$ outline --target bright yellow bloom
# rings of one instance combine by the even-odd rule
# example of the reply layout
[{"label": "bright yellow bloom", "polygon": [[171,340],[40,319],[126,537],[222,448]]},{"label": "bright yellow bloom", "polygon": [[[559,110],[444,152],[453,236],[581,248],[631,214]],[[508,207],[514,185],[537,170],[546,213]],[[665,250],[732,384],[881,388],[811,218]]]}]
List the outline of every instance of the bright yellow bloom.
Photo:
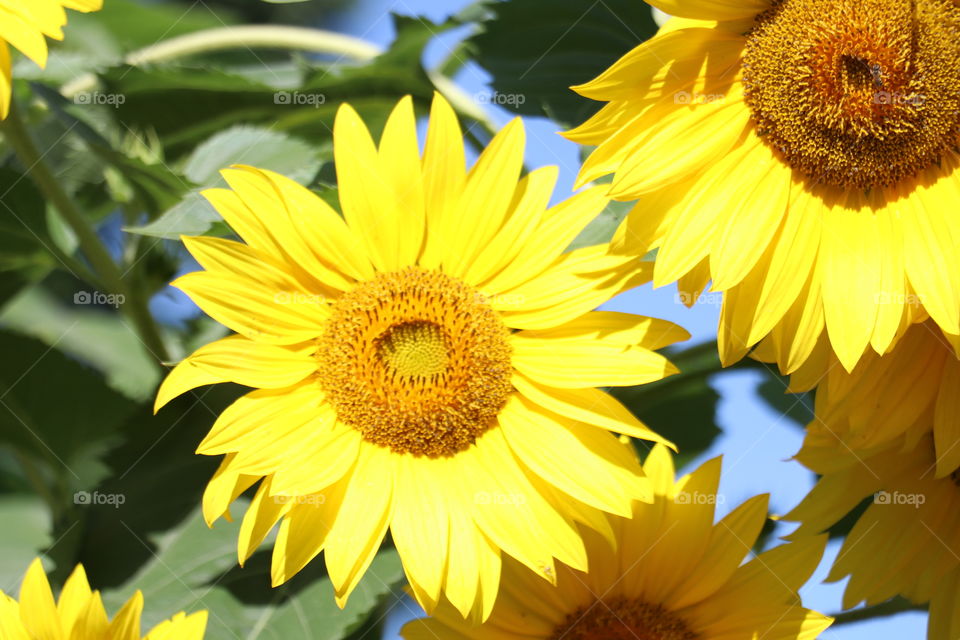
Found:
[{"label": "bright yellow bloom", "polygon": [[899,594],[918,604],[931,603],[927,637],[931,640],[956,640],[960,635],[960,469],[938,478],[933,440],[928,433],[919,439],[907,437],[887,449],[866,456],[838,444],[837,435],[814,423],[797,458],[823,477],[803,502],[785,518],[803,523],[793,535],[799,539],[823,531],[841,519],[863,500],[873,495],[873,501],[847,536],[827,580],[838,581],[850,576],[843,598],[844,609],[864,602],[871,606]]},{"label": "bright yellow bloom", "polygon": [[8,113],[12,86],[12,62],[8,44],[17,49],[41,67],[46,65],[48,51],[45,36],[58,40],[63,40],[62,28],[67,22],[66,8],[88,13],[101,9],[103,0],[0,0],[0,120],[5,119]]},{"label": "bright yellow bloom", "polygon": [[[907,436],[911,444],[925,434],[932,432],[937,454],[936,477],[947,476],[960,466],[960,336],[944,334],[932,320],[908,327],[893,349],[885,355],[866,353],[851,373],[843,369],[823,339],[809,358],[791,377],[790,391],[798,392],[816,388],[815,403],[816,424],[827,433],[837,434],[837,446],[851,449],[861,455],[874,453]],[[768,339],[750,355],[762,360],[773,359]]]},{"label": "bright yellow bloom", "polygon": [[589,574],[560,566],[556,588],[532,577],[528,570],[512,560],[505,562],[502,592],[487,622],[476,628],[463,621],[449,605],[439,606],[432,618],[413,621],[401,631],[406,640],[561,640],[738,640],[756,638],[771,640],[807,640],[817,637],[833,620],[801,606],[797,592],[820,562],[826,536],[815,536],[767,551],[741,565],[758,537],[766,518],[768,495],[753,497],[714,525],[714,511],[721,466],[716,458],[674,484],[674,470],[669,452],[658,444],[643,467],[656,486],[653,504],[635,503],[632,520],[610,516],[611,530],[587,535],[590,569]]},{"label": "bright yellow bloom", "polygon": [[182,612],[156,626],[145,636],[141,635],[141,615],[144,603],[140,590],[134,594],[111,621],[106,614],[99,591],[91,591],[84,569],[78,564],[65,584],[59,598],[55,601],[40,559],[35,559],[28,569],[21,586],[19,602],[0,591],[0,637],[4,640],[141,640],[201,640],[204,635],[208,612],[202,611],[187,615]]},{"label": "bright yellow bloom", "polygon": [[614,173],[610,195],[622,200],[640,199],[613,242],[615,250],[639,255],[658,248],[654,286],[679,281],[683,291],[699,292],[711,281],[713,290],[725,292],[718,338],[723,362],[732,363],[768,334],[774,337],[777,360],[788,373],[798,368],[825,332],[841,364],[850,371],[868,348],[885,354],[903,324],[930,317],[949,334],[960,334],[960,227],[954,214],[960,202],[960,91],[960,6],[954,0],[647,0],[651,4],[675,15],[655,37],[632,50],[597,78],[574,89],[582,95],[609,104],[566,136],[582,144],[599,145],[582,167],[580,184]]},{"label": "bright yellow bloom", "polygon": [[591,311],[616,294],[649,280],[650,265],[610,254],[606,245],[563,252],[574,237],[607,204],[601,188],[588,189],[548,209],[557,167],[537,169],[521,179],[525,130],[518,118],[502,130],[467,173],[460,127],[449,104],[435,97],[423,156],[419,151],[412,100],[404,98],[390,116],[378,148],[350,105],[340,107],[333,132],[342,217],[315,194],[274,173],[240,166],[222,172],[231,189],[213,189],[205,194],[246,244],[214,238],[186,238],[184,242],[206,271],[189,274],[176,282],[204,311],[239,333],[201,348],[173,370],[158,393],[157,407],[192,387],[226,381],[257,388],[223,412],[197,452],[227,457],[206,491],[203,510],[209,523],[222,516],[239,493],[262,479],[240,529],[239,558],[245,561],[277,522],[283,520],[274,546],[273,583],[284,583],[322,550],[339,603],[343,603],[368,566],[389,527],[417,599],[430,610],[444,591],[463,615],[487,616],[497,592],[502,550],[549,580],[555,580],[554,559],[585,569],[587,555],[574,522],[603,527],[602,511],[629,515],[633,498],[649,498],[649,483],[611,431],[651,440],[660,439],[597,386],[635,385],[661,379],[677,370],[654,350],[689,336],[671,323],[626,314]]}]

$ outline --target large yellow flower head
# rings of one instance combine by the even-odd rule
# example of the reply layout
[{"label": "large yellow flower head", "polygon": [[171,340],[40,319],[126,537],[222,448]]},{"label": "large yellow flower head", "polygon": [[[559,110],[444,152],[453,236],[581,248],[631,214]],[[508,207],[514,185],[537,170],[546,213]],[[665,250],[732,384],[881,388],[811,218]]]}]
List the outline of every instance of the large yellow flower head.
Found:
[{"label": "large yellow flower head", "polygon": [[850,576],[842,600],[845,609],[863,602],[873,606],[899,593],[917,604],[931,603],[927,638],[931,640],[954,640],[960,636],[960,469],[945,477],[937,477],[933,440],[928,433],[913,444],[908,438],[869,456],[837,445],[836,435],[821,427],[811,426],[798,459],[822,477],[804,501],[785,518],[803,523],[793,536],[799,539],[823,531],[844,517],[865,498],[873,499],[846,538],[827,580],[838,581]]},{"label": "large yellow flower head", "polygon": [[48,50],[45,36],[61,41],[64,35],[62,29],[67,22],[66,8],[89,13],[101,9],[103,0],[0,0],[0,120],[6,118],[10,104],[12,84],[12,62],[8,43],[42,67],[46,65]]},{"label": "large yellow flower head", "polygon": [[108,618],[98,591],[91,591],[84,569],[79,564],[65,583],[59,598],[55,601],[40,559],[35,559],[31,564],[22,583],[19,602],[0,591],[0,639],[9,640],[203,640],[208,612],[202,611],[188,615],[180,613],[156,626],[144,637],[141,633],[141,615],[144,604],[142,594],[138,591],[131,597],[112,620]]},{"label": "large yellow flower head", "polygon": [[678,17],[591,82],[575,88],[581,95],[608,103],[592,118],[566,135],[572,140],[598,146],[581,169],[580,183],[613,173],[611,196],[624,200],[640,199],[614,241],[615,250],[640,254],[658,248],[654,285],[679,281],[685,291],[701,291],[711,280],[713,290],[725,292],[718,339],[724,363],[735,361],[766,335],[774,336],[778,363],[790,373],[806,359],[824,331],[844,368],[851,370],[868,347],[885,354],[902,325],[929,316],[948,333],[960,334],[960,228],[953,214],[960,202],[960,39],[960,6],[952,0],[647,0],[650,4]]},{"label": "large yellow flower head", "polygon": [[[798,392],[816,388],[814,428],[819,429],[825,437],[833,434],[835,445],[868,456],[906,437],[909,444],[932,432],[937,455],[936,477],[944,477],[960,467],[960,378],[960,336],[944,334],[932,320],[909,326],[893,349],[883,356],[866,353],[851,373],[843,369],[828,346],[822,341],[808,360],[791,376],[790,391]],[[765,342],[752,355],[761,359],[772,358]]]},{"label": "large yellow flower head", "polygon": [[503,589],[490,618],[480,627],[471,627],[448,605],[439,606],[433,618],[413,621],[401,631],[406,640],[467,639],[536,640],[706,640],[764,638],[810,640],[830,625],[832,619],[801,607],[797,593],[819,563],[826,539],[818,535],[767,551],[741,565],[755,543],[766,518],[768,497],[757,495],[714,524],[715,506],[723,497],[717,493],[721,464],[716,458],[675,483],[671,454],[659,444],[651,453],[644,468],[655,484],[654,503],[635,503],[632,519],[610,517],[610,531],[587,533],[590,573],[561,566],[555,587],[533,577],[527,569],[513,561],[505,561]]},{"label": "large yellow flower head", "polygon": [[273,558],[273,582],[284,583],[322,550],[340,604],[359,581],[389,528],[418,601],[430,610],[443,592],[463,614],[486,617],[494,603],[503,551],[548,580],[556,580],[555,559],[584,570],[588,559],[575,522],[603,528],[602,512],[630,515],[632,499],[649,499],[650,487],[637,463],[610,431],[652,440],[660,439],[597,386],[646,384],[676,371],[655,349],[689,336],[671,323],[620,313],[591,311],[616,294],[649,280],[650,265],[610,254],[605,245],[564,252],[574,237],[607,204],[601,188],[592,188],[548,208],[557,168],[539,168],[521,179],[525,130],[518,119],[502,129],[467,173],[460,127],[450,105],[436,96],[421,158],[412,101],[405,97],[389,117],[378,148],[354,109],[344,104],[336,115],[334,145],[342,217],[319,197],[280,175],[243,166],[223,171],[230,188],[205,193],[244,243],[212,238],[185,238],[186,245],[205,269],[175,282],[207,313],[238,333],[200,349],[173,370],[159,391],[157,407],[190,388],[228,380],[256,388],[222,413],[198,452],[226,456],[203,499],[208,523],[221,516],[240,492],[261,481],[239,532],[239,557],[244,562],[279,520]]}]

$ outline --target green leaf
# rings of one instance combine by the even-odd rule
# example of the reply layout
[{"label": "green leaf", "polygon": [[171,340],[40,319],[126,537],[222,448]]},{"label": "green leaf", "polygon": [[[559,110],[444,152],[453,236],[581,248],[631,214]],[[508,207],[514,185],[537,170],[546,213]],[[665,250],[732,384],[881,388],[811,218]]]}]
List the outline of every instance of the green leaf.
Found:
[{"label": "green leaf", "polygon": [[497,93],[491,100],[523,115],[546,115],[564,126],[581,123],[602,105],[576,95],[568,87],[585,82],[595,77],[623,55],[655,33],[657,29],[648,4],[634,0],[510,0],[489,3],[493,18],[483,24],[484,31],[472,39],[477,51],[477,62],[493,75],[493,86]]},{"label": "green leaf", "polygon": [[0,168],[0,306],[29,282],[44,276],[54,264],[54,260],[46,248],[54,244],[47,231],[45,200],[27,177],[9,169]]},{"label": "green leaf", "polygon": [[[151,397],[160,381],[160,372],[130,325],[118,314],[86,304],[63,305],[43,287],[35,286],[22,291],[0,314],[0,324],[20,334],[39,339],[76,359],[93,367],[102,373],[108,386],[134,400],[145,401]],[[86,300],[82,294],[93,294],[88,288],[74,292],[80,301]]]},{"label": "green leaf", "polygon": [[804,427],[814,419],[814,392],[807,392],[796,394],[787,392],[788,383],[787,378],[778,374],[772,370],[773,365],[764,366],[768,377],[759,385],[758,393],[763,400],[775,411],[780,415],[787,416],[796,426]]},{"label": "green leaf", "polygon": [[49,538],[50,524],[50,515],[44,504],[36,496],[5,493],[0,495],[0,521],[3,525],[0,529],[0,590],[12,595],[34,557],[40,554],[41,550],[53,541]]},{"label": "green leaf", "polygon": [[67,357],[56,349],[42,342],[5,332],[0,332],[0,351],[4,358],[4,365],[0,372],[0,442],[8,444],[27,455],[44,462],[53,475],[74,489],[88,486],[102,477],[104,471],[98,459],[110,439],[136,406],[132,402],[109,388],[97,372]]},{"label": "green leaf", "polygon": [[71,13],[66,31],[65,45],[78,47],[72,36],[71,29],[80,30],[93,23],[108,32],[120,50],[128,52],[138,48],[153,45],[161,41],[202,30],[227,26],[235,22],[231,12],[223,9],[213,10],[208,3],[182,2],[145,3],[132,0],[107,0],[100,11],[87,14]]},{"label": "green leaf", "polygon": [[[310,182],[317,174],[324,159],[331,157],[328,149],[319,148],[280,132],[249,126],[237,126],[217,134],[198,147],[185,162],[184,171],[187,178],[205,188],[227,186],[219,174],[220,170],[234,164],[245,164],[274,171],[304,184]],[[223,219],[200,194],[201,188],[192,191],[178,204],[147,225],[127,228],[128,232],[176,240],[182,235],[203,235],[215,230],[219,236],[230,232],[225,226],[214,226]]]},{"label": "green leaf", "polygon": [[137,131],[154,130],[172,158],[188,153],[202,140],[228,127],[240,124],[259,125],[286,132],[318,145],[329,144],[335,114],[341,102],[351,102],[377,134],[389,111],[400,97],[410,93],[423,109],[432,97],[434,87],[421,64],[422,51],[431,37],[447,28],[422,19],[395,17],[398,36],[389,50],[365,64],[315,63],[306,69],[297,86],[269,84],[232,69],[218,69],[196,65],[158,65],[142,68],[123,65],[107,69],[100,74],[104,93],[124,97],[115,111],[125,126]]},{"label": "green leaf", "polygon": [[[695,346],[682,351],[668,353],[667,357],[680,369],[680,373],[660,381],[635,387],[613,388],[609,391],[622,402],[645,424],[677,445],[676,465],[680,468],[711,446],[715,439],[721,432],[716,423],[716,411],[719,395],[708,383],[709,376],[721,371],[716,344],[711,342]],[[648,443],[636,442],[642,453],[649,449]]]},{"label": "green leaf", "polygon": [[623,202],[611,201],[604,210],[581,231],[568,248],[568,251],[580,248],[609,242],[622,221],[633,206],[633,202]]},{"label": "green leaf", "polygon": [[[137,588],[143,592],[146,604],[143,620],[145,630],[178,611],[210,610],[206,640],[308,638],[322,640],[341,640],[370,617],[384,598],[402,596],[394,591],[403,574],[398,555],[394,549],[384,549],[376,557],[342,611],[336,606],[332,584],[324,572],[322,558],[317,559],[285,585],[274,589],[270,587],[270,551],[260,551],[241,568],[237,566],[236,547],[240,518],[232,522],[218,521],[212,529],[207,528],[198,510],[189,515],[182,523],[162,533],[141,538],[132,529],[122,532],[149,551],[152,558],[124,584],[104,592],[104,601],[109,610],[117,610]],[[231,509],[241,515],[248,504],[242,497]]]}]

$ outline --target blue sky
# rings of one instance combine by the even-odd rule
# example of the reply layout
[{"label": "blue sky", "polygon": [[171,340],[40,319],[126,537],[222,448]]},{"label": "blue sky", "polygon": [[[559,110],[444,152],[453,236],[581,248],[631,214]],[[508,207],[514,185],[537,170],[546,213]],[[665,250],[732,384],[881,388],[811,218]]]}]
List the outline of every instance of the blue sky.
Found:
[{"label": "blue sky", "polygon": [[[755,494],[769,492],[774,513],[784,513],[797,503],[812,485],[813,476],[790,458],[800,446],[802,435],[800,427],[758,400],[754,390],[763,378],[757,371],[736,371],[717,376],[712,382],[721,396],[717,419],[724,432],[700,461],[723,454],[725,469],[720,488],[726,499],[719,515]],[[335,16],[333,24],[337,30],[386,46],[395,37],[388,12],[412,15],[424,15],[438,22],[469,4],[469,0],[361,0],[348,11]],[[667,287],[656,291],[647,286],[622,295],[610,303],[609,308],[668,319],[686,328],[692,335],[691,343],[715,339],[719,307],[709,304],[687,309],[675,301],[675,290]],[[527,163],[532,167],[554,164],[560,167],[560,179],[555,197],[562,198],[571,190],[579,162],[577,146],[556,135],[557,127],[549,120],[532,118],[527,120]],[[886,638],[921,638],[925,635],[926,613],[908,613],[884,619],[848,625],[826,632],[822,638],[841,640],[874,640]],[[839,611],[843,584],[821,584],[840,545],[833,543],[817,573],[802,593],[806,605],[826,613]],[[490,94],[489,75],[475,65],[469,64],[454,79],[469,95]],[[465,35],[461,30],[440,36],[428,48],[425,62],[429,65],[446,57],[455,41]],[[488,108],[494,121],[500,126],[510,119],[510,114],[496,107]],[[389,638],[394,636],[404,617],[397,615],[390,620]]]}]

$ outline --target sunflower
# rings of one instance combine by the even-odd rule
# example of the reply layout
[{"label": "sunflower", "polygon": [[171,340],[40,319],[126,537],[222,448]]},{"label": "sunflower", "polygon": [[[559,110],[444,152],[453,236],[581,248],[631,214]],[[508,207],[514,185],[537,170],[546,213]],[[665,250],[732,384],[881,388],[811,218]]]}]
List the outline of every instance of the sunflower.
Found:
[{"label": "sunflower", "polygon": [[45,67],[49,50],[44,36],[62,41],[64,35],[61,28],[67,24],[66,9],[88,12],[101,10],[103,0],[0,0],[0,120],[5,119],[9,109],[12,86],[12,62],[8,43],[21,52],[41,67]]},{"label": "sunflower", "polygon": [[29,567],[22,583],[19,602],[0,591],[0,636],[5,640],[149,640],[202,640],[207,620],[207,611],[201,611],[188,615],[180,613],[156,626],[145,636],[141,636],[140,619],[144,604],[141,592],[137,591],[126,603],[112,620],[108,618],[98,591],[91,591],[84,569],[78,564],[65,584],[59,598],[55,601],[40,559],[35,559]]},{"label": "sunflower", "polygon": [[647,0],[651,5],[675,15],[655,37],[633,49],[597,78],[574,89],[583,96],[608,103],[591,119],[566,134],[572,141],[597,146],[581,169],[580,184],[613,173],[610,195],[618,200],[639,200],[614,239],[614,250],[640,255],[657,248],[654,286],[679,281],[683,291],[700,291],[709,283],[724,294],[718,342],[724,364],[737,360],[768,333],[776,337],[778,362],[792,372],[807,358],[824,331],[842,366],[851,371],[868,347],[885,354],[901,325],[930,317],[947,333],[960,334],[960,228],[951,213],[960,201],[960,38],[960,6],[953,0]]},{"label": "sunflower", "polygon": [[[883,356],[866,353],[851,373],[843,369],[824,340],[820,341],[809,359],[791,376],[789,391],[798,392],[816,388],[815,405],[816,422],[823,429],[842,437],[843,446],[859,453],[872,453],[906,436],[912,444],[925,434],[932,432],[937,454],[937,477],[949,476],[960,464],[960,402],[956,393],[960,386],[960,336],[944,334],[932,320],[908,326],[892,349]],[[767,338],[750,356],[771,361],[775,356]]]},{"label": "sunflower", "polygon": [[677,370],[654,350],[689,336],[665,321],[593,309],[616,294],[649,280],[650,265],[610,254],[605,244],[563,252],[574,237],[607,204],[601,188],[591,188],[548,208],[557,168],[539,168],[520,179],[525,134],[519,118],[499,132],[467,173],[460,127],[450,106],[439,94],[434,100],[422,159],[411,98],[403,98],[389,117],[378,148],[353,108],[342,105],[334,123],[334,150],[342,217],[317,195],[274,173],[240,166],[222,172],[230,188],[204,193],[245,243],[206,237],[183,239],[205,271],[188,274],[174,283],[214,318],[238,333],[196,351],[172,371],[158,393],[157,408],[190,388],[228,380],[255,388],[222,413],[197,452],[226,456],[204,495],[204,514],[211,524],[240,492],[261,481],[242,524],[237,552],[243,563],[279,520],[272,562],[274,584],[284,583],[322,550],[341,606],[364,572],[389,528],[418,601],[430,610],[443,590],[463,615],[486,617],[497,593],[502,551],[553,582],[556,558],[582,570],[588,561],[576,522],[603,527],[602,511],[628,516],[633,499],[650,497],[649,481],[610,431],[655,441],[663,441],[597,386],[634,385],[661,379]]},{"label": "sunflower", "polygon": [[850,576],[842,600],[845,609],[863,602],[873,606],[899,594],[918,604],[931,603],[927,637],[931,640],[956,640],[960,635],[960,468],[939,477],[933,439],[928,432],[918,438],[903,437],[899,442],[867,455],[838,444],[838,436],[821,426],[810,426],[803,448],[797,455],[799,460],[822,477],[807,497],[785,518],[803,523],[791,537],[799,539],[825,530],[845,516],[863,500],[868,499],[869,505],[846,537],[827,581],[838,581]]},{"label": "sunflower", "polygon": [[401,632],[405,640],[428,640],[461,638],[509,640],[516,639],[569,640],[606,639],[709,640],[755,638],[804,640],[817,637],[833,620],[801,606],[796,592],[819,564],[826,538],[820,535],[767,551],[742,564],[758,537],[766,518],[768,495],[751,498],[714,525],[714,506],[723,499],[717,492],[721,467],[719,458],[710,461],[675,483],[672,458],[664,446],[656,445],[643,468],[656,486],[653,504],[635,503],[632,520],[611,516],[609,531],[585,533],[591,569],[588,573],[561,566],[556,587],[533,578],[527,569],[513,560],[505,560],[503,587],[490,618],[480,627],[471,627],[446,603],[437,608],[433,618],[409,622]]}]

